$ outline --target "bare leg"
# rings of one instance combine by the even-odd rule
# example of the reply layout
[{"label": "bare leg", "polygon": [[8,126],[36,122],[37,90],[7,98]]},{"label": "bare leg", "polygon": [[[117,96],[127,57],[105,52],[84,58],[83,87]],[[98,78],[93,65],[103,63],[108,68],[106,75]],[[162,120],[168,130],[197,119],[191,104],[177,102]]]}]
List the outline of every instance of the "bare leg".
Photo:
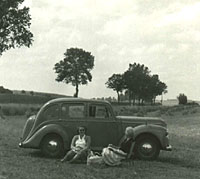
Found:
[{"label": "bare leg", "polygon": [[65,155],[63,159],[61,159],[61,162],[68,161],[72,160],[75,156],[77,154],[73,151],[72,150],[68,151],[66,155]]},{"label": "bare leg", "polygon": [[84,152],[80,152],[75,155],[69,162],[70,163],[75,163],[77,160],[82,159],[87,157],[87,151],[82,151]]}]

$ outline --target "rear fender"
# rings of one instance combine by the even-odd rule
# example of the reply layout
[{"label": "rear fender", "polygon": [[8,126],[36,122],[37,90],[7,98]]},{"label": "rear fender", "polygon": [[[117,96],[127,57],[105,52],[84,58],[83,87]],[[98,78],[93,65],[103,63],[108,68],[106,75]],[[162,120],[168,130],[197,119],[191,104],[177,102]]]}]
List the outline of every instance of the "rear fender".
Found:
[{"label": "rear fender", "polygon": [[32,148],[40,148],[40,144],[42,140],[46,135],[51,134],[55,134],[59,135],[62,139],[64,144],[64,148],[67,149],[68,149],[70,144],[69,142],[69,138],[67,133],[65,129],[59,125],[55,124],[48,124],[46,125],[45,125],[38,130],[29,138],[25,141],[23,143],[23,147],[27,148],[31,147]]},{"label": "rear fender", "polygon": [[24,141],[28,136],[34,124],[35,120],[35,115],[31,116],[27,119],[27,120],[23,129],[21,140],[22,141]]}]

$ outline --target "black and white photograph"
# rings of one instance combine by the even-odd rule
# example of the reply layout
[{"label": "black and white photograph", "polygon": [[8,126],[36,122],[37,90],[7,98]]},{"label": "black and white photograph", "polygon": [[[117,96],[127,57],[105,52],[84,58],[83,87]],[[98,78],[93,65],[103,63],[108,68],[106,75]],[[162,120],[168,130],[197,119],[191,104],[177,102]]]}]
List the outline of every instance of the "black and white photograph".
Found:
[{"label": "black and white photograph", "polygon": [[200,42],[200,1],[195,0],[58,0],[0,0],[0,179],[125,179],[200,179],[200,86],[198,82],[200,78],[200,50],[198,46]]}]

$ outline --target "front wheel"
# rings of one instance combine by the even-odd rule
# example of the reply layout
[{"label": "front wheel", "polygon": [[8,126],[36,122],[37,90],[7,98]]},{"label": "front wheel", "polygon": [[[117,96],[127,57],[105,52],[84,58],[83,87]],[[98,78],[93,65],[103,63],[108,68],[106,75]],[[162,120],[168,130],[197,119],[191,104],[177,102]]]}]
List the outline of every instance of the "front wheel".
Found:
[{"label": "front wheel", "polygon": [[146,135],[139,137],[136,141],[135,151],[136,155],[139,159],[146,160],[153,160],[157,158],[160,152],[160,145],[158,141],[155,137]]},{"label": "front wheel", "polygon": [[62,138],[58,135],[54,134],[48,134],[48,135],[44,137],[41,143],[40,147],[41,149],[43,154],[48,157],[55,158],[60,157],[64,155],[64,146]]}]

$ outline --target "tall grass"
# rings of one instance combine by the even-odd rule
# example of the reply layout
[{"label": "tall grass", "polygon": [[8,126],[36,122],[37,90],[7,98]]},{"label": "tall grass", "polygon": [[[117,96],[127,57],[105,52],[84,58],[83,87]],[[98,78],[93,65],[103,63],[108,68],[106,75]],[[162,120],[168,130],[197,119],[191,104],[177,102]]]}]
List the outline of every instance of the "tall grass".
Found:
[{"label": "tall grass", "polygon": [[163,115],[171,116],[175,115],[180,114],[184,115],[198,113],[196,112],[200,111],[200,106],[186,105],[178,105],[174,106],[113,106],[114,111],[116,115],[125,115],[142,116],[154,116],[159,117]]},{"label": "tall grass", "polygon": [[23,115],[29,116],[33,114],[38,113],[36,112],[40,109],[41,105],[42,104],[19,104],[11,103],[9,104],[1,104],[3,114],[7,116]]},{"label": "tall grass", "polygon": [[[121,166],[115,167],[94,167],[83,164],[74,164],[62,163],[56,159],[51,159],[43,157],[40,151],[29,149],[22,149],[18,147],[19,139],[23,129],[26,118],[22,116],[8,116],[8,120],[1,120],[0,131],[1,134],[0,139],[1,144],[0,151],[0,178],[5,179],[49,179],[62,179],[66,178],[75,179],[82,179],[86,178],[91,179],[142,179],[195,179],[200,178],[200,155],[199,151],[200,145],[200,131],[199,133],[200,120],[199,113],[186,116],[177,117],[176,115],[172,116],[166,116],[165,120],[168,124],[170,143],[173,147],[172,152],[161,151],[159,158],[155,161],[140,161],[138,160],[134,161],[134,166],[127,163],[123,162]],[[185,110],[192,111],[193,109],[184,108],[182,109]],[[133,175],[135,170],[138,175]]]}]

